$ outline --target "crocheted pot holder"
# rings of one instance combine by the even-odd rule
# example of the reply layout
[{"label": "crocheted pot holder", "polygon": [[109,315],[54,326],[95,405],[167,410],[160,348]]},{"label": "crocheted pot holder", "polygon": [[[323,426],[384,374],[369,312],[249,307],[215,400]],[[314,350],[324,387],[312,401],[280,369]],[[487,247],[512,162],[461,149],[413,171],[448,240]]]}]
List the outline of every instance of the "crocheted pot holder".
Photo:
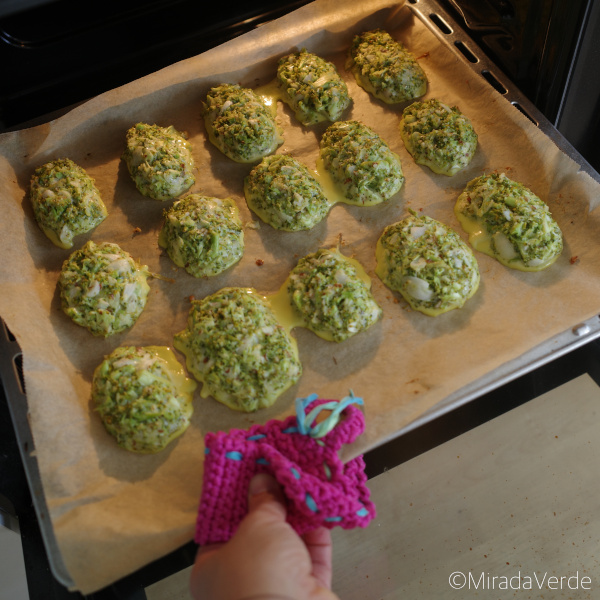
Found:
[{"label": "crocheted pot holder", "polygon": [[[205,440],[205,460],[202,492],[198,511],[195,540],[200,545],[226,541],[234,534],[247,511],[247,497],[250,479],[257,473],[268,473],[274,476],[283,489],[287,502],[287,522],[301,535],[320,526],[331,528],[338,526],[347,529],[366,526],[375,517],[375,506],[369,499],[363,456],[359,456],[343,464],[337,454],[342,445],[353,441],[364,431],[364,415],[357,405],[363,405],[363,399],[350,395],[339,401],[319,399],[316,394],[296,400],[296,415],[282,421],[272,420],[263,425],[256,425],[246,430],[233,429],[229,432],[207,433]],[[324,421],[314,424],[323,410],[332,411]]]}]

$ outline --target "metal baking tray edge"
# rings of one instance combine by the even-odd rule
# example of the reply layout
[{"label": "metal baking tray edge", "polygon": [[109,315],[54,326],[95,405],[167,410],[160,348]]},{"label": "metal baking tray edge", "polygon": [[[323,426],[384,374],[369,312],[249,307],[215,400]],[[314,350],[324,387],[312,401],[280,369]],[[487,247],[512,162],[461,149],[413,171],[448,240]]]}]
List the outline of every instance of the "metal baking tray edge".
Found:
[{"label": "metal baking tray edge", "polygon": [[0,319],[0,376],[4,389],[24,469],[30,490],[32,501],[49,561],[50,568],[54,576],[61,584],[70,589],[75,585],[63,561],[57,542],[46,502],[37,460],[35,454],[35,444],[29,423],[27,397],[19,373],[19,367],[18,362],[22,355],[22,351],[18,343],[9,331],[4,321]]},{"label": "metal baking tray edge", "polygon": [[520,356],[503,364],[484,376],[451,394],[398,432],[398,435],[402,435],[455,409],[470,402],[483,395],[540,367],[600,337],[600,316],[595,316],[551,338]]},{"label": "metal baking tray edge", "polygon": [[[454,19],[433,0],[408,0],[405,4],[434,34],[447,47],[478,76],[483,78],[517,109],[524,114],[585,172],[600,183],[600,176],[584,158],[552,124],[501,72]],[[3,321],[1,321],[0,342],[0,355],[6,360],[0,360],[0,372],[33,502],[52,572],[55,578],[67,588],[72,589],[74,584],[63,561],[48,512],[35,453],[34,442],[29,424],[26,393],[22,388],[16,362],[22,353],[18,343],[12,339]],[[458,407],[591,341],[600,337],[600,316],[595,316],[550,339],[517,358],[504,364],[490,373],[455,392],[396,433],[396,438]]]},{"label": "metal baking tray edge", "polygon": [[518,110],[528,118],[568,156],[579,165],[580,169],[600,183],[600,175],[589,163],[540,111],[536,108],[487,56],[456,20],[434,0],[407,0],[405,5],[425,24],[444,45],[448,46],[454,54],[478,76],[482,78]]}]

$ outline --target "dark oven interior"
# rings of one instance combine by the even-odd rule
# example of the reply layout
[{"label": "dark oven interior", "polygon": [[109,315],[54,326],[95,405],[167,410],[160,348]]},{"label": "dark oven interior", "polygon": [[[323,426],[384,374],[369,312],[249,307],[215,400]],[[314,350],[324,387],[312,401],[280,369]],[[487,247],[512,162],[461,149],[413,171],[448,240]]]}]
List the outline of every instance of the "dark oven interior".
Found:
[{"label": "dark oven interior", "polygon": [[196,0],[105,0],[97,4],[83,3],[77,0],[0,0],[0,61],[3,66],[5,84],[0,92],[0,129],[14,128],[32,119],[60,110],[172,64],[203,52],[308,3],[308,0],[294,0],[287,2],[264,0],[240,3],[200,2]]},{"label": "dark oven interior", "polygon": [[511,81],[577,149],[596,169],[600,171],[600,153],[595,142],[600,132],[600,79],[596,75],[600,58],[600,2],[596,0],[440,0],[440,2],[494,63]]}]

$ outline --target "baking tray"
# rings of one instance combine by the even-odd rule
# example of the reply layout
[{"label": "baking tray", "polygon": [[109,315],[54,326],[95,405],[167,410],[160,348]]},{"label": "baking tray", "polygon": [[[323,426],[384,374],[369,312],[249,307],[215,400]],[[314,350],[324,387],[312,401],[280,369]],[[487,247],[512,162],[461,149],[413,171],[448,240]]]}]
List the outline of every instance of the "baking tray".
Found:
[{"label": "baking tray", "polygon": [[21,348],[8,329],[4,321],[0,319],[0,375],[8,405],[22,462],[31,494],[33,504],[52,573],[57,580],[67,587],[72,587],[73,582],[64,564],[57,542],[48,511],[42,485],[38,464],[35,455],[35,446],[28,420],[27,398],[21,374]]},{"label": "baking tray", "polygon": [[[560,133],[503,75],[453,18],[433,0],[410,0],[406,5],[423,24],[469,68],[502,95],[504,99],[525,115],[568,156],[578,164],[582,170],[600,183],[600,176]],[[62,584],[68,588],[74,585],[61,556],[46,505],[35,452],[35,446],[28,420],[27,397],[22,385],[19,370],[21,349],[2,321],[0,336],[0,372],[32,498],[53,575]],[[596,316],[550,339],[513,360],[492,371],[449,396],[418,418],[396,432],[398,437],[444,414],[470,402],[481,395],[541,366],[600,336],[600,318]]]}]

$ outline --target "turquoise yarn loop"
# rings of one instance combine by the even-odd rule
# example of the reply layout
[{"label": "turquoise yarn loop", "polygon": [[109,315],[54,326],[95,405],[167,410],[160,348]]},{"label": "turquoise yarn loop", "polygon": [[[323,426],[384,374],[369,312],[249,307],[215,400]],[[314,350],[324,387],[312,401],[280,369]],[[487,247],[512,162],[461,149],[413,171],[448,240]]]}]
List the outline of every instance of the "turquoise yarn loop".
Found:
[{"label": "turquoise yarn loop", "polygon": [[[338,401],[334,400],[321,404],[312,409],[308,414],[304,413],[307,407],[318,398],[317,394],[312,394],[304,398],[297,398],[295,402],[296,413],[299,433],[310,436],[316,439],[323,437],[333,430],[338,423],[340,419],[341,414],[346,407],[352,404],[364,405],[363,399],[354,395],[351,389],[349,395]],[[324,410],[330,410],[331,414],[323,421],[313,426],[313,424],[319,414]]]}]

